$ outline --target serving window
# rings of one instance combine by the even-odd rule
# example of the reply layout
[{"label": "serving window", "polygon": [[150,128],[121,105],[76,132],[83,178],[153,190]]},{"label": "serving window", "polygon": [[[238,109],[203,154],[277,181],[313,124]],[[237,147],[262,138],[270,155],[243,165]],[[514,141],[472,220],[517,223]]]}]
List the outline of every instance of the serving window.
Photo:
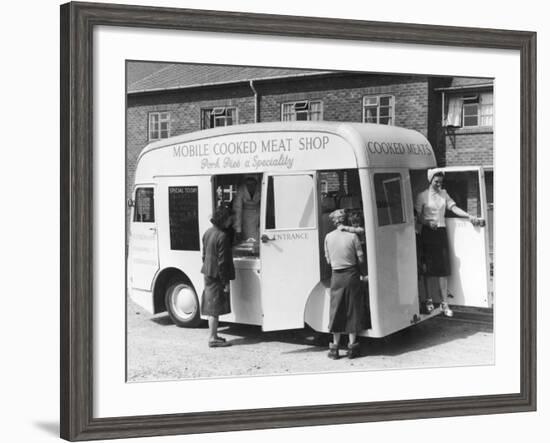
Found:
[{"label": "serving window", "polygon": [[234,224],[229,230],[232,237],[234,257],[259,257],[259,240],[262,174],[231,174],[229,175],[217,175],[212,178],[212,186],[214,206],[211,211],[223,206],[231,208],[234,213]]},{"label": "serving window", "polygon": [[[319,247],[321,252],[320,257],[320,270],[322,279],[326,279],[330,278],[331,270],[324,257],[324,240],[327,234],[336,228],[329,219],[329,214],[336,209],[345,209],[347,216],[346,224],[356,228],[364,228],[363,208],[359,174],[357,169],[343,169],[341,170],[318,171],[319,205]],[[364,253],[366,250],[365,235],[359,235]]]}]

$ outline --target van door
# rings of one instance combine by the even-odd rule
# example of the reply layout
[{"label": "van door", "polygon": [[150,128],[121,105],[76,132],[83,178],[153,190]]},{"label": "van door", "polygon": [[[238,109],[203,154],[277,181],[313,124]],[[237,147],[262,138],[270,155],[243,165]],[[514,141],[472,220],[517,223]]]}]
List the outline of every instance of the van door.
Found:
[{"label": "van door", "polygon": [[272,173],[264,174],[262,188],[261,243],[260,247],[263,326],[264,331],[300,328],[304,327],[304,310],[308,296],[320,278],[317,215],[316,177],[313,172],[295,174]]},{"label": "van door", "polygon": [[130,226],[130,232],[129,253],[131,270],[130,273],[130,288],[145,291],[150,291],[154,277],[159,268],[159,263],[157,229],[155,195],[156,189],[155,185],[148,185],[137,185],[134,192],[134,204]]},{"label": "van door", "polygon": [[492,296],[490,286],[489,239],[489,230],[493,228],[488,222],[488,211],[484,172],[481,167],[450,167],[440,169],[445,172],[444,187],[460,208],[475,216],[483,218],[486,223],[482,226],[473,226],[468,220],[456,217],[453,213],[447,211],[446,220],[449,242],[451,273],[448,290],[452,296],[449,300],[449,304],[456,305],[479,307],[492,307]]},{"label": "van door", "polygon": [[383,337],[408,326],[416,320],[419,309],[418,300],[416,248],[410,180],[407,170],[380,169],[369,172],[369,187],[372,191],[367,194],[366,215],[369,219],[367,229],[371,233],[367,238],[367,247],[372,328],[370,335],[374,337]]}]

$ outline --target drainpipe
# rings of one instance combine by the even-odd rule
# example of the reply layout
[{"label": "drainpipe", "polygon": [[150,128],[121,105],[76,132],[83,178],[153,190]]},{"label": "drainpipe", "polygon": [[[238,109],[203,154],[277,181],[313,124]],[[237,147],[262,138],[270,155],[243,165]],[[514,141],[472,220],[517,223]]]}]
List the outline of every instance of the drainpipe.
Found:
[{"label": "drainpipe", "polygon": [[441,114],[441,123],[442,127],[444,125],[445,117],[445,93],[446,92],[442,91]]},{"label": "drainpipe", "polygon": [[[442,137],[438,134],[437,137],[437,144],[442,143],[443,146],[446,146],[446,142],[447,128],[445,125],[445,91],[442,91],[441,104],[441,127],[437,129],[439,134],[439,130],[441,130]],[[445,150],[446,152],[446,147]]]},{"label": "drainpipe", "polygon": [[258,117],[259,111],[259,97],[256,88],[255,88],[253,80],[250,80],[249,83],[251,89],[254,94],[254,123],[258,123],[259,119]]}]

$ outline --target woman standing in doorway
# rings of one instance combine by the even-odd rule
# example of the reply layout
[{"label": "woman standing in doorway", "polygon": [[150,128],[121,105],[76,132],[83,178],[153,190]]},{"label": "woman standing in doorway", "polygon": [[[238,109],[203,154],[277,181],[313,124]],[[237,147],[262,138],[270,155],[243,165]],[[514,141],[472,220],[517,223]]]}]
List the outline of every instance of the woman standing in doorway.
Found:
[{"label": "woman standing in doorway", "polygon": [[233,208],[235,212],[234,227],[237,241],[246,241],[252,238],[257,242],[259,238],[260,204],[261,189],[255,176],[250,175],[245,178],[245,182],[240,186],[233,202]]},{"label": "woman standing in doorway", "polygon": [[[470,215],[465,211],[459,208],[454,201],[443,188],[444,173],[440,171],[428,170],[427,176],[430,186],[416,197],[415,208],[418,215],[418,221],[423,225],[420,236],[422,251],[425,263],[425,273],[430,278],[437,278],[441,299],[441,307],[445,316],[452,317],[453,313],[448,303],[448,285],[447,278],[450,274],[450,265],[448,239],[445,221],[445,211],[449,210],[459,217],[467,218],[476,225],[478,219]],[[433,311],[434,307],[432,299],[428,298],[425,303],[427,312]]]},{"label": "woman standing in doorway", "polygon": [[217,208],[211,220],[213,226],[208,229],[203,236],[202,260],[203,264],[200,272],[204,274],[204,289],[201,306],[202,314],[208,316],[209,332],[208,347],[225,347],[231,344],[217,334],[219,316],[230,313],[230,294],[229,290],[230,280],[235,279],[235,272],[232,253],[231,237],[227,231],[233,223],[233,215],[231,209],[223,206]]}]

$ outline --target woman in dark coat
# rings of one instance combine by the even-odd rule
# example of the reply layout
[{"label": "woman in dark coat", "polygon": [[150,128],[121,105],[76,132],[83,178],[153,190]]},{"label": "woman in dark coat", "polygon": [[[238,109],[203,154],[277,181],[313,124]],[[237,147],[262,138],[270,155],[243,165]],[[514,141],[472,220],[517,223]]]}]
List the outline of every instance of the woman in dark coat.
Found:
[{"label": "woman in dark coat", "polygon": [[336,228],[325,237],[325,257],[332,270],[330,292],[330,308],[329,331],[333,333],[333,342],[329,346],[328,358],[339,359],[339,345],[341,333],[349,334],[349,342],[347,356],[352,359],[359,355],[359,344],[356,340],[358,332],[366,328],[367,318],[366,311],[365,288],[361,281],[367,275],[361,276],[361,268],[365,268],[365,260],[360,241],[357,235],[351,232],[346,232],[344,225],[346,215],[343,208],[332,212],[329,216]]},{"label": "woman in dark coat", "polygon": [[227,231],[233,223],[232,211],[226,207],[219,207],[211,219],[212,227],[207,230],[203,236],[202,260],[203,264],[201,271],[204,275],[205,288],[202,297],[201,310],[202,314],[208,316],[209,332],[209,347],[225,347],[231,344],[217,334],[219,316],[231,312],[230,303],[229,282],[235,278],[235,271],[233,261],[231,240],[230,235]]}]

